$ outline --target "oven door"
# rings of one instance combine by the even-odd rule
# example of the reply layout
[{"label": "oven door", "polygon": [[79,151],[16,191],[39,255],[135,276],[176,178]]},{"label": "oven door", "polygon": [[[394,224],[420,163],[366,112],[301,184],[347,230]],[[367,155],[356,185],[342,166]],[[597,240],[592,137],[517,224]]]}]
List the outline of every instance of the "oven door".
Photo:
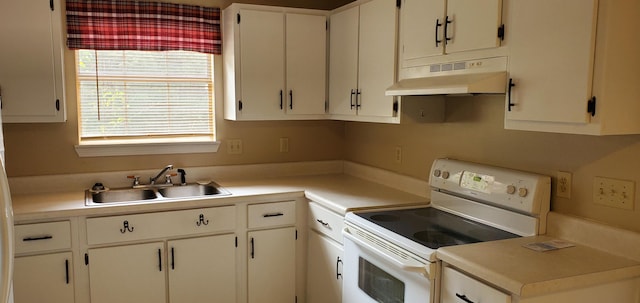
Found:
[{"label": "oven door", "polygon": [[433,303],[432,295],[434,287],[433,279],[430,278],[430,269],[436,265],[425,261],[420,261],[404,252],[399,248],[360,229],[349,226],[343,230],[344,240],[343,295],[343,303],[393,303],[416,302]]}]

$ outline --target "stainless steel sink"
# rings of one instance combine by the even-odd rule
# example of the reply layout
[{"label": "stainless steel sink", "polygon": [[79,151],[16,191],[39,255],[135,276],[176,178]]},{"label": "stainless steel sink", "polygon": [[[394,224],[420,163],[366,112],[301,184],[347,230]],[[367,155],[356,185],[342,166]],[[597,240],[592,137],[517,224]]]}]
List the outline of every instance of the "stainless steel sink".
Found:
[{"label": "stainless steel sink", "polygon": [[231,194],[218,186],[214,183],[210,183],[208,184],[198,184],[176,185],[169,187],[158,188],[158,192],[165,198],[178,198],[195,197],[217,195],[226,195]]},{"label": "stainless steel sink", "polygon": [[110,203],[121,203],[147,201],[151,200],[178,199],[182,199],[222,195],[229,195],[231,194],[216,183],[213,182],[205,184],[195,184],[179,185],[156,187],[128,188],[102,190],[97,192],[86,190],[86,205],[92,205]]},{"label": "stainless steel sink", "polygon": [[157,199],[158,197],[156,193],[153,189],[114,189],[112,190],[103,191],[97,192],[93,192],[87,191],[87,198],[90,198],[92,203],[107,203],[124,202],[137,201]]}]

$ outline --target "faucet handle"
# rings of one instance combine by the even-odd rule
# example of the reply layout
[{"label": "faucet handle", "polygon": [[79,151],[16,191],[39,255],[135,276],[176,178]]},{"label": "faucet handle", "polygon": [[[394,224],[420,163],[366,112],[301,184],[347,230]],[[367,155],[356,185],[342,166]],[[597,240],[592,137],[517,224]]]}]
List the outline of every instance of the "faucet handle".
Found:
[{"label": "faucet handle", "polygon": [[133,187],[140,186],[140,176],[134,175],[128,175],[130,176],[126,176],[128,177],[126,178],[133,179],[133,183],[132,185]]},{"label": "faucet handle", "polygon": [[173,184],[171,178],[172,177],[177,176],[177,173],[173,173],[165,175],[165,184]]}]

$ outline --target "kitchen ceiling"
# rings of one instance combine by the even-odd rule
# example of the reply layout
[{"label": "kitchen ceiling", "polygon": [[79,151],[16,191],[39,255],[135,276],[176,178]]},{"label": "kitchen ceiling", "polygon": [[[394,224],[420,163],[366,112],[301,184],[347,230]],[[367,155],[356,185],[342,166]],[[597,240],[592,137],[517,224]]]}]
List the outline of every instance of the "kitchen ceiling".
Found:
[{"label": "kitchen ceiling", "polygon": [[240,3],[253,4],[266,5],[279,6],[292,7],[303,8],[316,9],[331,10],[339,7],[343,5],[354,1],[352,0],[242,0],[238,1],[228,0],[224,0],[224,4],[223,7],[227,7],[229,5],[233,3]]}]

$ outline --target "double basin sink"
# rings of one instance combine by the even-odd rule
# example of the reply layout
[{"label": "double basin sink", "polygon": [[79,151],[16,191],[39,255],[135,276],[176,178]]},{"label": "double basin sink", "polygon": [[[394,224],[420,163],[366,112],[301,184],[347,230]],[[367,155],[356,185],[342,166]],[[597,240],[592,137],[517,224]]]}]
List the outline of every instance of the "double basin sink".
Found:
[{"label": "double basin sink", "polygon": [[85,196],[87,205],[93,205],[109,203],[122,203],[170,199],[181,199],[218,196],[225,195],[231,195],[228,191],[213,182],[205,184],[194,183],[192,184],[167,186],[111,189],[97,191],[87,190]]}]

